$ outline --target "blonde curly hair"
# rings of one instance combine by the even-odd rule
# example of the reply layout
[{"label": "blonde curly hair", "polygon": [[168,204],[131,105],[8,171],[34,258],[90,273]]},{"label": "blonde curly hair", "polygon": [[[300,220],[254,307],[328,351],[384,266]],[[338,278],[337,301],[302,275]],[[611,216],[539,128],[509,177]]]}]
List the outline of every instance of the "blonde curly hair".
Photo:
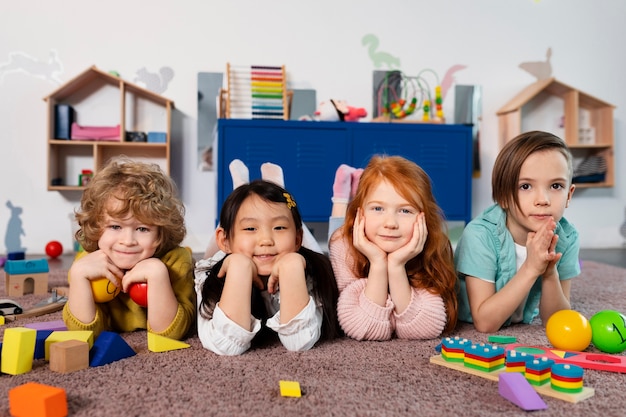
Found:
[{"label": "blonde curly hair", "polygon": [[[88,184],[82,196],[80,209],[76,211],[75,215],[79,228],[75,235],[77,240],[88,253],[98,249],[98,241],[103,232],[105,215],[120,219],[132,216],[146,225],[158,227],[158,244],[154,257],[160,257],[180,244],[186,235],[184,219],[185,207],[177,195],[177,188],[174,182],[157,164],[140,162],[122,156],[110,160],[102,170],[98,171]],[[113,199],[116,204],[110,204]]]}]

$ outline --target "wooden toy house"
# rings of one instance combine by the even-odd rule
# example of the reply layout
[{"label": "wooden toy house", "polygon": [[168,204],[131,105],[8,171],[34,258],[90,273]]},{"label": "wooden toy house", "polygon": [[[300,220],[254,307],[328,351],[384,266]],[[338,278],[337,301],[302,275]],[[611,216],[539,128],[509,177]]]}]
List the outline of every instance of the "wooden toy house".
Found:
[{"label": "wooden toy house", "polygon": [[5,293],[10,297],[18,297],[26,294],[43,295],[47,294],[48,290],[48,277],[49,267],[46,259],[39,259],[37,260],[8,260],[5,265]]}]

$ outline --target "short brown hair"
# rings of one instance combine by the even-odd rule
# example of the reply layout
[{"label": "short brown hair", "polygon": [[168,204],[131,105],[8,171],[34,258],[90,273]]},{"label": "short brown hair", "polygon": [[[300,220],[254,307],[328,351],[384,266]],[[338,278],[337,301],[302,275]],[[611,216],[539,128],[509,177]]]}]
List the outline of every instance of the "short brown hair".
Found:
[{"label": "short brown hair", "polygon": [[[97,172],[85,189],[81,199],[81,207],[75,214],[80,229],[76,232],[76,239],[87,252],[98,250],[98,240],[102,236],[105,214],[115,218],[124,218],[130,214],[146,225],[158,226],[158,246],[155,252],[155,257],[160,257],[181,243],[186,234],[184,219],[184,205],[178,197],[175,183],[157,164],[134,161],[125,157],[119,157],[112,160],[101,170]],[[113,198],[120,203],[113,212],[108,211],[110,208],[108,203]]]},{"label": "short brown hair", "polygon": [[571,180],[573,173],[573,167],[572,156],[567,146],[563,140],[557,136],[547,132],[539,131],[530,131],[519,135],[507,143],[498,154],[492,172],[492,197],[495,202],[504,208],[508,208],[513,204],[519,208],[519,200],[517,191],[518,187],[519,177],[522,165],[532,153],[553,150],[560,152],[566,159],[569,171],[568,180],[571,184]]}]

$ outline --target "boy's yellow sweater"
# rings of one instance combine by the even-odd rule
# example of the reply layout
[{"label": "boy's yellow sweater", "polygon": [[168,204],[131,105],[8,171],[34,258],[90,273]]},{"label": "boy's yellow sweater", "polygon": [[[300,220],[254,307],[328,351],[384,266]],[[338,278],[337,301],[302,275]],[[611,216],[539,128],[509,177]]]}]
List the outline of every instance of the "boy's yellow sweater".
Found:
[{"label": "boy's yellow sweater", "polygon": [[[96,317],[90,324],[81,322],[71,313],[68,302],[63,309],[63,319],[69,330],[90,330],[94,332],[94,339],[103,331],[129,332],[140,329],[144,329],[162,336],[179,340],[184,338],[190,328],[194,324],[196,316],[196,295],[193,277],[193,260],[189,248],[177,247],[160,258],[168,269],[172,287],[178,302],[178,311],[172,323],[162,332],[153,332],[149,327],[147,321],[147,309],[136,304],[127,294],[122,292],[111,301],[106,303],[96,304]],[[82,251],[75,257],[78,259],[87,253]]]}]

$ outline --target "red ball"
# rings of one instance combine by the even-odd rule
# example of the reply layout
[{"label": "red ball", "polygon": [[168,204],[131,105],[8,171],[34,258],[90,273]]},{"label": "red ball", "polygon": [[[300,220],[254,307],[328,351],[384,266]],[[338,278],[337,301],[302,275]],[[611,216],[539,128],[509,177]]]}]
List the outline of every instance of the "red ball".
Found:
[{"label": "red ball", "polygon": [[128,293],[130,297],[134,302],[143,307],[147,307],[148,301],[147,292],[148,288],[147,283],[143,282],[139,283],[133,283],[129,288]]},{"label": "red ball", "polygon": [[57,241],[49,241],[45,247],[45,253],[51,258],[56,258],[62,254],[63,252],[63,247],[61,243]]}]

